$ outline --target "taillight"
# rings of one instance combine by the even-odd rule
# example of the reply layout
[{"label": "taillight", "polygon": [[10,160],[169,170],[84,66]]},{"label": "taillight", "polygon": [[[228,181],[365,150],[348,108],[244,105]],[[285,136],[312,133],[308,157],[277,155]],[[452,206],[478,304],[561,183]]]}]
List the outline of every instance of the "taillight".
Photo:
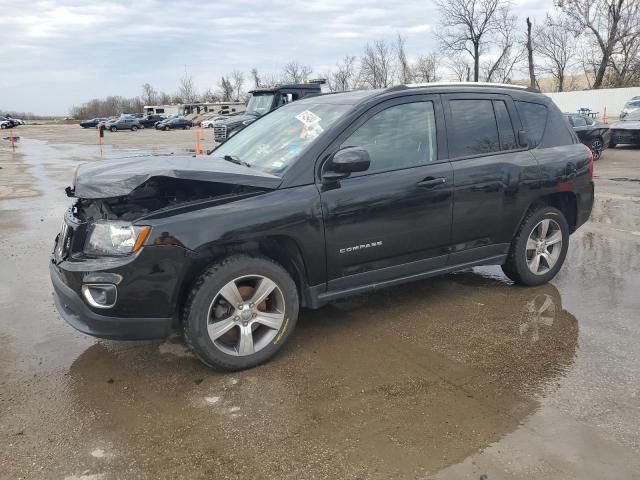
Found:
[{"label": "taillight", "polygon": [[588,157],[589,165],[588,163],[589,169],[589,179],[591,180],[593,179],[594,169],[594,161],[593,152],[587,147],[586,146],[588,153]]}]

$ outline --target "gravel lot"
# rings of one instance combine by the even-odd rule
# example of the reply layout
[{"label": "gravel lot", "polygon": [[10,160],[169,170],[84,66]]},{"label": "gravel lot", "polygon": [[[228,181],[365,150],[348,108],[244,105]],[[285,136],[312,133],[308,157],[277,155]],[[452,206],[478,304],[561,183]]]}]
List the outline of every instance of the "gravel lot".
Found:
[{"label": "gravel lot", "polygon": [[[566,264],[552,283],[535,289],[511,286],[498,267],[479,268],[340,301],[316,311],[302,311],[296,333],[273,362],[249,371],[227,374],[210,371],[192,357],[179,337],[162,342],[118,342],[97,340],[74,331],[54,311],[48,273],[49,255],[68,200],[63,192],[79,162],[151,153],[184,153],[195,146],[195,131],[106,133],[102,150],[97,144],[97,131],[70,126],[20,126],[16,153],[0,138],[0,470],[0,478],[90,480],[180,478],[364,479],[368,478],[509,479],[554,478],[568,479],[638,478],[640,462],[640,148],[609,149],[595,165],[597,198],[591,220],[572,237]],[[212,131],[207,131],[207,148],[212,147]]]}]

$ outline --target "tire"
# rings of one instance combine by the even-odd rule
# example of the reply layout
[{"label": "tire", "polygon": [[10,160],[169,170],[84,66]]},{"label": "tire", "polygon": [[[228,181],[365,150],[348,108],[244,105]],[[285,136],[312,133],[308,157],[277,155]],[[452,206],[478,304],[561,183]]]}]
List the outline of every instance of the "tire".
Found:
[{"label": "tire", "polygon": [[[286,342],[293,331],[297,321],[299,302],[296,285],[286,270],[278,264],[268,258],[243,256],[231,256],[212,265],[197,280],[187,300],[182,319],[185,340],[196,356],[205,364],[215,369],[228,370],[238,370],[252,368],[272,358]],[[265,300],[253,305],[250,300],[261,285],[274,285]],[[266,321],[270,327],[261,322]],[[218,324],[218,330],[213,329]]]},{"label": "tire", "polygon": [[117,127],[113,126],[111,128],[110,126],[110,131],[113,132],[117,132]]},{"label": "tire", "polygon": [[602,152],[604,148],[604,143],[602,139],[603,138],[598,137],[594,139],[589,143],[589,147],[592,152],[593,157],[594,161],[595,161],[599,160],[602,154]]},{"label": "tire", "polygon": [[[562,212],[554,207],[541,206],[530,211],[524,219],[516,235],[512,241],[507,260],[502,267],[503,272],[518,285],[534,286],[546,283],[552,279],[561,268],[567,253],[569,241],[569,228],[568,223]],[[537,242],[544,232],[544,225],[547,225],[546,233],[543,238],[554,241],[559,238],[561,242],[542,244]],[[536,265],[534,256],[539,261],[537,273],[533,273]]]},{"label": "tire", "polygon": [[7,126],[3,124],[1,125],[0,126],[1,129],[6,129],[7,127]]},{"label": "tire", "polygon": [[164,129],[164,131],[169,131],[170,129],[170,127],[169,126],[165,126]]},{"label": "tire", "polygon": [[138,130],[138,127],[134,125],[134,126],[131,127],[131,131],[134,132]]}]

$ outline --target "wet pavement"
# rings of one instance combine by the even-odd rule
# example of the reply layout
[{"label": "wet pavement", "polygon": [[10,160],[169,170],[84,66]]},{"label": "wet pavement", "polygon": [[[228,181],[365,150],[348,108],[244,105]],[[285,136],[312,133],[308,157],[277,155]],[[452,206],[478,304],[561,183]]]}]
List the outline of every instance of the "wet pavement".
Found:
[{"label": "wet pavement", "polygon": [[[572,236],[566,264],[552,283],[536,289],[511,286],[498,267],[484,267],[340,301],[316,311],[302,311],[296,332],[273,362],[249,371],[228,374],[210,371],[193,358],[178,336],[162,342],[118,342],[97,340],[76,332],[55,314],[48,275],[48,257],[68,201],[63,190],[81,159],[100,159],[91,132],[33,126],[22,130],[16,155],[0,140],[0,476],[10,479],[255,478],[433,478],[444,479],[577,478],[639,478],[640,466],[640,192],[640,149],[608,150],[596,165],[597,200],[591,221]],[[194,133],[156,142],[162,132],[148,132],[135,138],[123,132],[103,148],[103,157],[138,155],[145,152],[185,152]]]}]

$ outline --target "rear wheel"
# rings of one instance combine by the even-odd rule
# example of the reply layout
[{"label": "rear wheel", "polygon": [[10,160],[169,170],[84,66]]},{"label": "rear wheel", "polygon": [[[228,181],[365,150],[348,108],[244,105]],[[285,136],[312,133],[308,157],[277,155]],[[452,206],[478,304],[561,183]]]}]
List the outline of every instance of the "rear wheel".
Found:
[{"label": "rear wheel", "polygon": [[117,127],[113,126],[111,128],[110,126],[110,131],[113,132],[117,132]]},{"label": "rear wheel", "polygon": [[517,284],[532,286],[543,284],[551,280],[557,273],[562,266],[567,252],[569,240],[569,229],[568,224],[562,212],[552,207],[544,206],[531,211],[524,219],[516,236],[512,242],[506,263],[502,267],[504,273]]},{"label": "rear wheel", "polygon": [[131,127],[131,131],[133,131],[134,132],[138,130],[138,127],[134,125],[134,126]]},{"label": "rear wheel", "polygon": [[594,139],[590,142],[589,147],[592,152],[594,161],[598,160],[601,156],[604,146],[602,139],[599,137]]},{"label": "rear wheel", "polygon": [[170,127],[169,126],[165,126],[164,129],[164,131],[169,131],[170,129]]},{"label": "rear wheel", "polygon": [[201,361],[211,367],[228,370],[252,368],[270,359],[284,344],[294,329],[297,319],[299,304],[297,290],[295,284],[285,269],[269,259],[243,256],[234,256],[212,265],[198,280],[188,299],[183,317],[184,336],[188,344]]}]

